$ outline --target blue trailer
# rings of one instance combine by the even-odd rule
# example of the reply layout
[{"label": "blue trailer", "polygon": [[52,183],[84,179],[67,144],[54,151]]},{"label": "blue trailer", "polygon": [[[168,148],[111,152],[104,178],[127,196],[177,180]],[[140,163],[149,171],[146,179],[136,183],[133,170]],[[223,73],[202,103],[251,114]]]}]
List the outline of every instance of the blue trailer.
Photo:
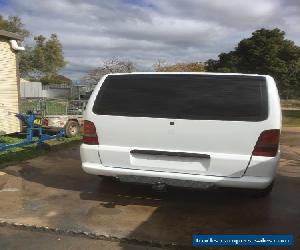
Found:
[{"label": "blue trailer", "polygon": [[[62,138],[66,135],[63,128],[59,130],[56,134],[52,135],[51,135],[44,133],[42,127],[36,124],[35,125],[36,114],[34,113],[30,113],[26,114],[22,113],[17,113],[16,116],[19,119],[25,124],[26,128],[26,138],[23,140],[17,143],[9,144],[4,143],[0,143],[0,152],[6,150],[13,148],[20,147],[31,144],[37,144],[37,148],[42,149],[46,149],[50,146],[49,145],[45,143],[45,141]],[[35,135],[33,134],[37,134],[37,138],[33,136]]]}]

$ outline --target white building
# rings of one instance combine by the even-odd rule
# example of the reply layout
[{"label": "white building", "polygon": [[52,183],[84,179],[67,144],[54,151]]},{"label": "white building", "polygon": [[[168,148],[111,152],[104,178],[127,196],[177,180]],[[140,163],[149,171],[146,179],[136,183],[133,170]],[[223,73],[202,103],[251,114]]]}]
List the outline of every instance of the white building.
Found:
[{"label": "white building", "polygon": [[20,132],[21,126],[19,119],[15,117],[14,113],[19,113],[20,98],[20,94],[19,87],[20,89],[19,71],[17,53],[20,50],[24,50],[24,48],[19,46],[16,42],[24,39],[19,35],[1,30],[0,31],[0,134],[7,134],[9,133]]}]

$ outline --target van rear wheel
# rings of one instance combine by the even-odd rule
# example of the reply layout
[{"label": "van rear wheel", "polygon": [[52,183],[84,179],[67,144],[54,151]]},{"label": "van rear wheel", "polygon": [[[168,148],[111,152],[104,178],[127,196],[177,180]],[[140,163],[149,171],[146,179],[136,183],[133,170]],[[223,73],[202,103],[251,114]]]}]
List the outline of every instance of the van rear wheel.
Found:
[{"label": "van rear wheel", "polygon": [[72,121],[68,121],[65,127],[65,131],[66,137],[73,137],[79,134],[79,125],[77,121],[76,121],[70,120]]}]

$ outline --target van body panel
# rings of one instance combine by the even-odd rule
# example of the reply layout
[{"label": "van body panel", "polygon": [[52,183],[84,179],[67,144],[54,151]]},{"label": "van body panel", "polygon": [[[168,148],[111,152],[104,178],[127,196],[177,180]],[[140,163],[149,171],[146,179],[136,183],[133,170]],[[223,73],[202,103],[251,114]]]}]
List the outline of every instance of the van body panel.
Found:
[{"label": "van body panel", "polygon": [[[170,179],[175,180],[172,184],[175,186],[183,186],[180,182],[176,183],[176,180],[181,180],[188,182],[193,182],[209,183],[211,187],[211,185],[221,187],[248,188],[255,189],[262,189],[266,187],[272,183],[273,177],[271,176],[243,176],[239,178],[223,177],[216,176],[200,175],[186,174],[165,172],[149,171],[131,169],[127,169],[115,167],[109,167],[98,164],[87,162],[83,162],[82,167],[85,172],[89,174],[98,175],[118,177],[133,177],[137,176],[153,178],[153,181],[158,179],[162,182],[166,179]],[[154,185],[155,181],[152,182]],[[81,153],[84,154],[84,152]],[[193,187],[193,185],[190,186]]]},{"label": "van body panel", "polygon": [[[199,175],[233,178],[240,178],[246,174],[249,166],[253,175],[253,167],[258,164],[251,162],[253,149],[259,136],[264,130],[273,129],[281,129],[281,112],[278,92],[273,78],[269,76],[259,76],[265,78],[268,113],[266,118],[255,121],[232,120],[186,119],[186,117],[157,117],[96,114],[93,109],[104,82],[109,75],[104,77],[96,87],[91,96],[84,115],[85,119],[94,122],[99,139],[98,152],[99,161],[104,168],[114,169],[133,170],[146,175],[151,172]],[[173,154],[166,155],[145,153],[141,154],[132,153],[138,150],[178,153],[209,155],[209,158],[177,156]],[[191,76],[205,75],[206,77],[218,75],[252,77],[257,75],[198,73],[182,73]],[[132,74],[112,74],[117,76],[130,75],[162,75],[166,74],[177,76],[181,73],[136,73]],[[270,161],[270,157],[259,157],[259,164]],[[270,173],[274,171],[277,165],[273,161]],[[86,161],[88,162],[87,157],[83,157]],[[102,168],[99,168],[100,174]]]},{"label": "van body panel", "polygon": [[[175,125],[170,125],[170,120],[164,119],[106,116],[102,116],[96,119],[96,127],[99,132],[100,138],[99,153],[101,161],[104,165],[112,167],[114,166],[128,168],[158,171],[165,171],[187,173],[223,176],[230,176],[237,177],[242,175],[246,169],[249,163],[252,151],[258,137],[262,131],[268,128],[264,123],[256,123],[248,124],[244,122],[204,121],[194,121],[173,120]],[[159,150],[173,152],[200,153],[209,155],[211,159],[202,159],[183,157],[166,157],[146,155],[134,155],[129,152],[136,149],[143,150]]]}]

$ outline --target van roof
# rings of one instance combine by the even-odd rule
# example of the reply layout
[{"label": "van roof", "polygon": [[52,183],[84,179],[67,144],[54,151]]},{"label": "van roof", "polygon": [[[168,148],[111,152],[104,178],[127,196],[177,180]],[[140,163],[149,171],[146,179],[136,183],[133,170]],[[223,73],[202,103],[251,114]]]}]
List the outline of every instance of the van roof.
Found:
[{"label": "van roof", "polygon": [[110,73],[106,75],[126,75],[143,74],[156,74],[160,75],[167,74],[174,74],[191,75],[218,75],[231,76],[229,75],[235,76],[233,75],[242,76],[254,76],[271,77],[268,75],[252,74],[234,73],[225,73],[207,72],[133,72],[129,73]]}]

